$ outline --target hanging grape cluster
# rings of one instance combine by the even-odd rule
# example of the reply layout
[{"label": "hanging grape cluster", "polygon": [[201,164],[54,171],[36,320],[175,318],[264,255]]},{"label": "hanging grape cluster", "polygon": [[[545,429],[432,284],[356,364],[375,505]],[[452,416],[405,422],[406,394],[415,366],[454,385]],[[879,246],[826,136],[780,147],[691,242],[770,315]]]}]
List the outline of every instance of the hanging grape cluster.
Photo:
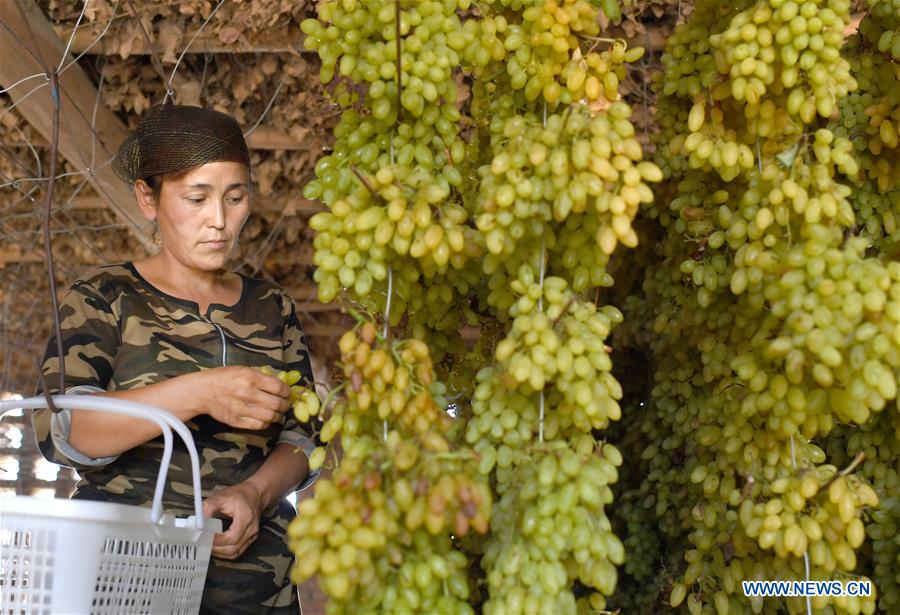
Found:
[{"label": "hanging grape cluster", "polygon": [[305,196],[322,200],[329,210],[312,218],[320,300],[349,299],[383,320],[385,330],[379,335],[371,316],[359,316],[360,324],[340,339],[342,382],[321,405],[302,399],[296,414],[323,416],[322,439],[330,442],[340,436],[344,456],[330,478],[320,481],[314,498],[304,502],[290,532],[297,563],[294,573],[298,581],[316,575],[329,598],[328,612],[421,612],[470,613],[474,585],[468,577],[469,560],[457,543],[471,533],[487,533],[493,495],[477,469],[477,455],[454,441],[445,386],[437,380],[430,349],[421,339],[428,334],[445,336],[444,354],[451,345],[447,337],[458,329],[463,305],[479,278],[473,266],[483,250],[459,195],[466,148],[460,136],[460,116],[453,73],[471,42],[457,15],[467,2],[363,2],[337,0],[318,3],[318,18],[302,22],[308,46],[317,51],[322,61],[321,80],[334,83],[335,100],[344,108],[331,153],[316,163],[316,178],[305,187]]},{"label": "hanging grape cluster", "polygon": [[457,11],[468,8],[468,1],[372,2],[334,0],[320,3],[318,19],[307,19],[301,24],[308,47],[317,51],[322,61],[321,78],[326,84],[336,79],[336,100],[345,110],[336,129],[333,152],[317,161],[315,179],[305,186],[304,195],[324,201],[331,210],[314,216],[316,280],[322,301],[331,301],[344,293],[374,313],[385,313],[389,286],[392,302],[390,318],[395,326],[405,317],[439,330],[452,330],[458,322],[459,301],[479,282],[466,263],[481,256],[481,248],[465,223],[467,217],[459,197],[466,146],[460,135],[460,115],[453,72],[472,43],[470,32],[462,27]]},{"label": "hanging grape cluster", "polygon": [[480,44],[470,56],[476,80],[470,105],[478,136],[469,145],[469,156],[477,170],[471,212],[485,249],[483,271],[488,277],[486,301],[492,316],[506,325],[489,362],[478,371],[465,438],[480,456],[480,470],[491,477],[497,498],[488,539],[480,549],[487,590],[484,613],[565,613],[605,609],[626,555],[607,515],[622,458],[615,446],[596,440],[595,434],[621,418],[622,387],[613,376],[608,336],[623,317],[613,306],[599,307],[585,295],[613,282],[606,265],[617,246],[635,247],[638,238],[631,226],[641,206],[654,200],[650,185],[663,179],[659,168],[643,159],[643,151],[630,121],[631,109],[619,99],[618,85],[625,75],[625,64],[640,59],[642,49],[628,49],[623,41],[599,38],[597,6],[581,0],[491,3],[470,27]]},{"label": "hanging grape cluster", "polygon": [[[900,265],[871,251],[872,235],[856,237],[873,209],[861,209],[859,182],[877,182],[877,164],[859,157],[861,144],[872,140],[873,107],[859,119],[842,115],[849,106],[865,104],[853,41],[842,49],[843,31],[849,20],[849,2],[760,0],[728,4],[697,2],[692,17],[669,38],[657,87],[660,93],[657,159],[664,171],[672,198],[649,211],[663,227],[655,261],[626,307],[623,335],[655,361],[655,379],[648,396],[623,411],[639,424],[640,434],[627,436],[626,457],[642,456],[640,467],[626,474],[618,523],[627,528],[626,551],[643,560],[629,563],[621,603],[647,609],[663,603],[695,613],[807,612],[804,598],[746,598],[741,580],[824,580],[878,577],[875,568],[863,564],[866,523],[888,493],[854,456],[868,447],[858,438],[848,447],[848,435],[895,415],[900,355]],[[812,597],[809,607],[850,613],[875,612],[877,597]],[[644,534],[646,522],[660,529]],[[656,593],[640,592],[649,583]]]},{"label": "hanging grape cluster", "polygon": [[[325,421],[320,437],[328,443],[341,433],[344,455],[332,478],[320,480],[314,498],[301,503],[300,514],[290,527],[291,546],[298,558],[294,575],[298,582],[317,574],[334,612],[472,612],[467,601],[471,591],[466,573],[467,559],[453,544],[451,537],[464,538],[470,531],[486,533],[493,495],[478,473],[475,456],[468,451],[455,449],[445,435],[451,419],[438,404],[442,389],[435,380],[427,346],[417,339],[389,341],[378,335],[372,322],[366,321],[340,339],[341,359],[345,377],[343,391],[336,389],[331,395],[344,394]],[[322,406],[312,399],[300,399],[297,415],[318,415],[330,404],[327,398]]]},{"label": "hanging grape cluster", "polygon": [[[313,219],[320,298],[350,300],[382,321],[383,334],[368,317],[340,340],[342,385],[323,403],[301,394],[294,408],[299,417],[323,417],[322,439],[343,441],[345,457],[291,527],[299,579],[318,574],[333,612],[569,613],[605,611],[719,613],[891,613],[900,605],[899,565],[900,297],[898,162],[900,5],[894,0],[872,0],[857,34],[845,40],[850,0],[700,0],[669,38],[655,82],[658,131],[652,138],[653,163],[646,158],[619,87],[644,50],[605,36],[600,25],[619,16],[617,2],[580,0],[406,1],[326,0],[302,27],[343,112],[331,151],[320,160],[304,193],[329,207]],[[743,596],[742,580],[875,580],[876,596],[763,598]],[[465,324],[481,331],[473,347],[459,333]]]},{"label": "hanging grape cluster", "polygon": [[870,2],[872,14],[861,22],[859,33],[848,40],[844,52],[851,64],[853,74],[860,87],[841,102],[839,119],[834,122],[832,128],[836,134],[847,136],[855,144],[854,153],[860,164],[860,172],[857,177],[849,178],[853,185],[858,224],[883,255],[896,259],[900,243],[900,182],[896,171],[900,163],[900,51],[900,5],[896,2]]}]

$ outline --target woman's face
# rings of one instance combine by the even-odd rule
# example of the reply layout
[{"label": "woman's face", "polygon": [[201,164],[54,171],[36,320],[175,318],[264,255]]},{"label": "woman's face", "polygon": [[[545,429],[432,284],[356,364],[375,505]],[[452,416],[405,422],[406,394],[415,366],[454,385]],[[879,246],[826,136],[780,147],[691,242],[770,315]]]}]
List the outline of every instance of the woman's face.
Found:
[{"label": "woman's face", "polygon": [[163,180],[159,197],[148,218],[157,220],[163,248],[183,264],[192,268],[207,271],[222,269],[236,245],[241,229],[250,212],[250,191],[247,166],[236,162],[212,162],[191,170],[179,178]]}]

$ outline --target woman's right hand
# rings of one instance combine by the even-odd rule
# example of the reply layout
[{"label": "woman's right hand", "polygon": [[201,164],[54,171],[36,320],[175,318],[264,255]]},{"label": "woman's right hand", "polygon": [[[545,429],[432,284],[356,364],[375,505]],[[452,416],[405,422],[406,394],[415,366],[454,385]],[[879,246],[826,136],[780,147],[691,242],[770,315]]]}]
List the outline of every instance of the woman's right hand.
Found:
[{"label": "woman's right hand", "polygon": [[236,366],[226,366],[203,371],[198,374],[204,379],[202,386],[203,412],[223,423],[237,429],[262,430],[278,420],[289,408],[290,387],[276,377],[267,375],[255,368]]}]

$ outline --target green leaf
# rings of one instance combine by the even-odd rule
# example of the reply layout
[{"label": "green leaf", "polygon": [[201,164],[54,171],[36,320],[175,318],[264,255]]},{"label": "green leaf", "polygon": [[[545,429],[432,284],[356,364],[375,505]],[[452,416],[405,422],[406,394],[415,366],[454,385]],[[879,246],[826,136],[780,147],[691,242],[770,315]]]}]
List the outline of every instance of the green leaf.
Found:
[{"label": "green leaf", "polygon": [[617,21],[621,16],[621,11],[617,0],[601,0],[601,7],[603,11],[611,21]]},{"label": "green leaf", "polygon": [[800,148],[800,143],[796,142],[792,147],[777,154],[776,158],[785,168],[791,168],[793,165]]}]

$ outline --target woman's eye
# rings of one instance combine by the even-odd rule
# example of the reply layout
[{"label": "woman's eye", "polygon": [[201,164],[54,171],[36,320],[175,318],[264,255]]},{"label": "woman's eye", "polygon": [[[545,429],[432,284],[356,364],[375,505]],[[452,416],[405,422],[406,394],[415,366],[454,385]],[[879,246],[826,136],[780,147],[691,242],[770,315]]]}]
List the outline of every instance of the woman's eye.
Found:
[{"label": "woman's eye", "polygon": [[229,203],[236,205],[241,203],[244,199],[244,195],[237,195],[239,196],[234,196],[230,197],[227,199]]},{"label": "woman's eye", "polygon": [[203,203],[205,199],[201,197],[195,197],[197,198],[189,197],[186,199],[191,203],[197,205],[201,204]]}]

